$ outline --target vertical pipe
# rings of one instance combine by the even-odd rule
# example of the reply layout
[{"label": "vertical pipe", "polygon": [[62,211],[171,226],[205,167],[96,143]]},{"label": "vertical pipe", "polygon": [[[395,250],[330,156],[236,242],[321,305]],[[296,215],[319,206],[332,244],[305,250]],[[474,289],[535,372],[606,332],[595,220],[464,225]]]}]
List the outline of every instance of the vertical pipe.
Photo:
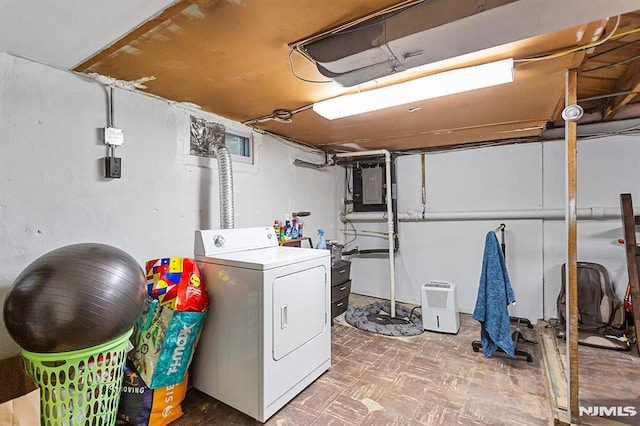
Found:
[{"label": "vertical pipe", "polygon": [[389,151],[385,149],[380,150],[362,151],[335,154],[337,158],[380,155],[384,155],[386,168],[385,178],[387,190],[386,193],[387,219],[387,231],[389,260],[390,286],[391,318],[395,318],[395,276],[394,253],[394,232],[392,200],[391,164],[391,155]]},{"label": "vertical pipe", "polygon": [[[108,127],[114,127],[114,104],[113,100],[114,96],[114,85],[110,85],[108,92]],[[108,157],[115,157],[115,145],[108,145]]]},{"label": "vertical pipe", "polygon": [[392,197],[391,166],[391,157],[389,152],[385,150],[385,158],[386,186],[387,224],[388,249],[389,255],[390,290],[390,314],[392,318],[395,318],[396,313],[395,304],[395,276],[394,253],[394,231],[393,220]]},{"label": "vertical pipe", "polygon": [[[349,200],[349,172],[348,167],[345,167],[344,186],[343,211],[344,215],[348,214],[347,203],[348,198]],[[343,231],[342,236],[342,242],[344,247],[346,247],[347,241],[347,233]],[[353,200],[353,196],[351,196],[351,203]],[[348,223],[345,222],[347,226],[346,227],[348,230]]]},{"label": "vertical pipe", "polygon": [[[565,120],[565,159],[566,185],[565,214],[567,245],[566,291],[567,296],[566,313],[567,323],[566,328],[567,344],[566,355],[568,366],[568,378],[567,376],[569,417],[571,423],[579,423],[579,385],[578,376],[579,372],[578,355],[578,316],[577,267],[577,125],[575,121]],[[566,82],[565,86],[566,92],[565,106],[577,104],[577,98],[576,90],[577,84],[577,69],[569,69],[566,74]]]},{"label": "vertical pipe", "polygon": [[114,109],[113,104],[114,88],[112,84],[110,87],[109,85],[108,102],[109,107],[108,118],[108,126],[110,127],[114,127]]},{"label": "vertical pipe", "polygon": [[422,152],[421,157],[421,161],[422,183],[421,181],[422,187],[422,200],[423,208],[422,213],[423,219],[426,212],[426,154]]}]

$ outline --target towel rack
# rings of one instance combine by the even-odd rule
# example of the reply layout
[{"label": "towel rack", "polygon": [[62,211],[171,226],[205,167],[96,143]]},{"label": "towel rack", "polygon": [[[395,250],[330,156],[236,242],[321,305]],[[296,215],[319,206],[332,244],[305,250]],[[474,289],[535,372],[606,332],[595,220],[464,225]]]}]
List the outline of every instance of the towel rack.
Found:
[{"label": "towel rack", "polygon": [[501,223],[498,228],[495,229],[500,231],[500,244],[504,258],[505,258],[506,261],[506,254],[505,235],[505,231],[506,225],[503,223]]},{"label": "towel rack", "polygon": [[[521,348],[518,348],[518,343],[521,341],[534,344],[538,343],[534,337],[528,338],[523,334],[521,326],[525,326],[530,329],[534,328],[529,319],[520,317],[510,316],[510,323],[514,323],[516,325],[514,330],[511,335],[514,342],[514,351],[515,355],[524,356],[528,362],[533,362],[533,358],[530,352]],[[500,231],[500,244],[502,253],[506,261],[506,254],[505,231],[506,225],[502,222],[493,232]],[[475,353],[482,349],[482,345],[481,341],[472,341],[472,347]],[[504,352],[499,346],[496,351]]]}]

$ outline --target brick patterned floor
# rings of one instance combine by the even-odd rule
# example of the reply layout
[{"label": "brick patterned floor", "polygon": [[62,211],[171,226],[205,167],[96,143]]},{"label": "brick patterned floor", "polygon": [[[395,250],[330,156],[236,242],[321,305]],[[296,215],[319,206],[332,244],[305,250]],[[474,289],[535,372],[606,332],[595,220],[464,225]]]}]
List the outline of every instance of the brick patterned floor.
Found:
[{"label": "brick patterned floor", "polygon": [[[389,337],[359,330],[344,322],[344,315],[337,317],[332,330],[332,368],[268,420],[267,425],[519,425],[545,425],[554,424],[538,346],[526,344],[535,361],[530,363],[521,358],[511,359],[500,353],[489,359],[471,349],[471,341],[479,339],[480,327],[469,315],[460,314],[460,332],[455,335],[427,332],[411,337]],[[192,388],[182,406],[186,414],[172,425],[245,425],[259,423],[249,417]],[[354,294],[350,303],[363,304],[369,299]]]}]

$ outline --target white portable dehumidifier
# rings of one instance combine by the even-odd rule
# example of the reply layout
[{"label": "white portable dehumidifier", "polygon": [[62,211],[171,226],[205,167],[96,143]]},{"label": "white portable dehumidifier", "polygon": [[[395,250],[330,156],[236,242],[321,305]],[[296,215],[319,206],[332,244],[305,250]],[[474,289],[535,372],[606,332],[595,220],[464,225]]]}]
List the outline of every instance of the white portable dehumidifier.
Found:
[{"label": "white portable dehumidifier", "polygon": [[431,281],[422,285],[421,292],[422,306],[423,330],[457,334],[459,328],[459,320],[456,296],[456,284],[443,281]]}]

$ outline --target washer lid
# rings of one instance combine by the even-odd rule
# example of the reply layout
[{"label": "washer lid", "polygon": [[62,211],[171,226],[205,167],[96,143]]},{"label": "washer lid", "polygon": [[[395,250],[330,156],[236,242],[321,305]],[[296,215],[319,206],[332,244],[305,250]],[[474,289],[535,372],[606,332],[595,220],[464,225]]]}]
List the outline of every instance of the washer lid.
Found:
[{"label": "washer lid", "polygon": [[286,247],[277,246],[265,248],[216,254],[212,257],[196,255],[196,260],[208,263],[259,270],[266,270],[279,267],[315,259],[330,258],[330,251],[306,248]]}]

